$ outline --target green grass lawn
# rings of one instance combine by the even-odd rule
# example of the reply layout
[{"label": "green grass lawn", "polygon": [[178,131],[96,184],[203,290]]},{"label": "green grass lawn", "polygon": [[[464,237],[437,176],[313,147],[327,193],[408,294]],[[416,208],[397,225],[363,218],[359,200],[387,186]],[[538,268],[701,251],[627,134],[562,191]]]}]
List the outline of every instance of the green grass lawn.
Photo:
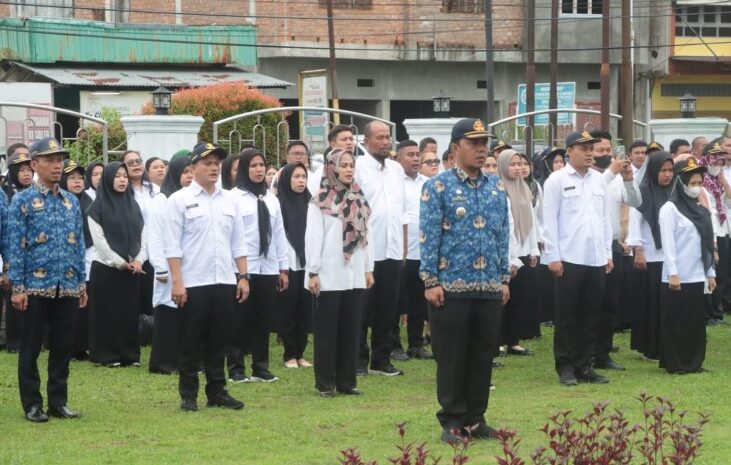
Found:
[{"label": "green grass lawn", "polygon": [[[0,465],[30,464],[35,465],[55,464],[336,464],[340,449],[358,447],[366,459],[388,464],[387,458],[395,455],[396,423],[408,421],[407,440],[428,441],[433,454],[443,456],[442,463],[449,462],[451,449],[439,443],[440,429],[434,415],[438,407],[435,396],[435,365],[427,361],[413,361],[397,364],[406,371],[406,376],[389,379],[370,375],[358,382],[365,396],[321,399],[314,390],[312,369],[285,370],[281,362],[282,346],[271,346],[272,371],[282,379],[277,383],[229,385],[230,392],[247,403],[243,411],[206,409],[204,395],[199,396],[200,412],[185,414],[179,410],[176,376],[151,375],[145,368],[149,350],[145,350],[143,368],[105,369],[83,362],[72,362],[70,382],[70,406],[83,412],[83,419],[70,421],[52,420],[46,424],[35,425],[23,420],[17,389],[16,356],[0,352]],[[704,432],[705,444],[698,465],[728,463],[731,452],[731,327],[710,327],[705,373],[687,376],[670,376],[629,349],[629,334],[618,334],[614,341],[621,349],[614,359],[628,368],[624,373],[609,373],[610,385],[580,385],[574,388],[561,388],[554,373],[551,351],[552,332],[544,328],[544,338],[525,343],[538,354],[534,357],[500,358],[507,366],[493,372],[497,390],[490,395],[488,423],[517,429],[524,439],[521,449],[526,457],[543,439],[540,429],[548,415],[567,408],[583,414],[593,402],[605,399],[635,422],[641,419],[640,403],[634,399],[641,392],[668,397],[689,412],[707,411],[713,414]],[[499,450],[497,442],[481,442],[471,447],[471,463],[492,463]],[[40,360],[45,381],[46,354]]]}]

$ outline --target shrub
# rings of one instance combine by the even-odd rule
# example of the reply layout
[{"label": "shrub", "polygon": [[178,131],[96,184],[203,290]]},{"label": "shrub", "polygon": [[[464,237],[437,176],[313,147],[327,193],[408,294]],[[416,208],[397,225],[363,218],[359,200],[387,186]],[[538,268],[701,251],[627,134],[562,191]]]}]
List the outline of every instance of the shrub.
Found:
[{"label": "shrub", "polygon": [[[244,82],[234,82],[181,90],[173,95],[170,113],[174,115],[195,115],[204,117],[204,122],[199,133],[199,140],[213,142],[213,122],[235,115],[251,111],[282,106],[277,98],[265,95],[261,91],[248,87]],[[261,127],[257,127],[256,144],[258,149],[265,151],[269,163],[277,160],[277,129],[282,116],[275,114],[261,116],[260,122],[266,132],[265,137]],[[242,139],[252,139],[257,118],[249,118],[219,127],[219,139],[229,139],[229,133],[235,129],[239,131]],[[222,144],[226,149],[236,153],[240,148],[238,137],[233,136],[231,144]],[[280,126],[280,152],[286,147],[288,135]],[[142,114],[151,114],[155,111],[149,101],[142,109]]]},{"label": "shrub", "polygon": [[[86,139],[71,141],[64,141],[64,148],[69,151],[70,157],[85,167],[89,162],[97,160],[101,161],[103,156],[103,135],[102,126],[95,123],[90,123],[83,126],[87,133]],[[101,118],[108,122],[108,151],[113,152],[123,152],[126,148],[127,137],[121,122],[121,114],[117,111],[111,108],[103,107],[101,114]],[[113,154],[109,154],[109,161],[116,159]]]}]

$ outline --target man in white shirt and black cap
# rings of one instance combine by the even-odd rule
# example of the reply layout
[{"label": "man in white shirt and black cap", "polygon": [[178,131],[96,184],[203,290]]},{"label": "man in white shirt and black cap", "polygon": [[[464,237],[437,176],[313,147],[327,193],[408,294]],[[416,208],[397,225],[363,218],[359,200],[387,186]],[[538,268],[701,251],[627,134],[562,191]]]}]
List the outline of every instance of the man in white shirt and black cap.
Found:
[{"label": "man in white shirt and black cap", "polygon": [[[191,155],[195,180],[188,186],[174,193],[168,200],[166,221],[168,232],[165,252],[172,281],[172,299],[181,311],[181,330],[179,368],[179,389],[182,411],[197,411],[198,378],[199,364],[201,359],[205,365],[207,405],[240,410],[245,404],[230,396],[225,389],[224,357],[231,340],[231,325],[234,309],[234,299],[243,302],[249,294],[244,227],[237,212],[237,204],[233,193],[222,189],[217,183],[221,172],[221,162],[226,156],[226,151],[209,143],[201,143],[195,147]],[[232,260],[236,263],[238,277],[232,272]]]},{"label": "man in white shirt and black cap", "polygon": [[369,292],[369,301],[363,313],[364,317],[361,334],[359,364],[358,370],[360,375],[366,374],[369,355],[367,340],[367,329],[370,324],[372,329],[371,338],[370,372],[393,377],[404,373],[392,365],[390,360],[391,336],[394,320],[397,316],[397,300],[400,274],[407,251],[407,208],[405,198],[404,170],[399,163],[389,158],[392,143],[390,128],[382,122],[372,121],[365,127],[364,140],[368,153],[356,160],[355,181],[361,188],[372,210],[368,225],[374,253],[374,285]]},{"label": "man in white shirt and black cap", "polygon": [[544,184],[544,255],[549,265],[549,269],[556,278],[556,304],[554,344],[555,367],[562,385],[573,386],[578,382],[597,383],[608,383],[608,379],[594,372],[592,364],[605,284],[605,274],[612,271],[612,230],[607,205],[605,185],[601,174],[591,168],[594,163],[592,147],[598,140],[585,131],[578,131],[568,135],[566,141],[568,164],[561,170],[553,173]]}]

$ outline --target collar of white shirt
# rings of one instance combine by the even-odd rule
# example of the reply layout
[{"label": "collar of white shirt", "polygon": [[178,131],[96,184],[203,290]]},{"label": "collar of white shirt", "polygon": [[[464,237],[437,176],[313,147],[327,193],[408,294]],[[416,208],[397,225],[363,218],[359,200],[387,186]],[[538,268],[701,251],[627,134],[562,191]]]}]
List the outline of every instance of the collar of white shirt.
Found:
[{"label": "collar of white shirt", "polygon": [[[195,196],[197,196],[202,193],[207,193],[200,184],[198,184],[194,179],[191,184],[189,186],[191,193]],[[214,196],[217,195],[221,192],[221,188],[217,183],[214,187],[214,191],[212,195],[210,196]]]}]

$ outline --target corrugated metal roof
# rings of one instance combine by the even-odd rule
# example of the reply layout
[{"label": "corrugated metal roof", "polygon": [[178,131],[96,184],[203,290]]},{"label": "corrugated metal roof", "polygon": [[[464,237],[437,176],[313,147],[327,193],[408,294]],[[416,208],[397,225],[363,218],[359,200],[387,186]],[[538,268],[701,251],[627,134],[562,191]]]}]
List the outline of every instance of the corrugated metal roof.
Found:
[{"label": "corrugated metal roof", "polygon": [[12,64],[42,76],[59,84],[71,86],[94,87],[156,88],[161,85],[170,88],[199,87],[226,82],[246,82],[250,87],[261,88],[285,88],[293,85],[292,83],[261,74],[230,67],[210,69],[189,69],[171,68],[159,69],[114,67],[116,68],[53,66],[39,66],[16,62]]}]

